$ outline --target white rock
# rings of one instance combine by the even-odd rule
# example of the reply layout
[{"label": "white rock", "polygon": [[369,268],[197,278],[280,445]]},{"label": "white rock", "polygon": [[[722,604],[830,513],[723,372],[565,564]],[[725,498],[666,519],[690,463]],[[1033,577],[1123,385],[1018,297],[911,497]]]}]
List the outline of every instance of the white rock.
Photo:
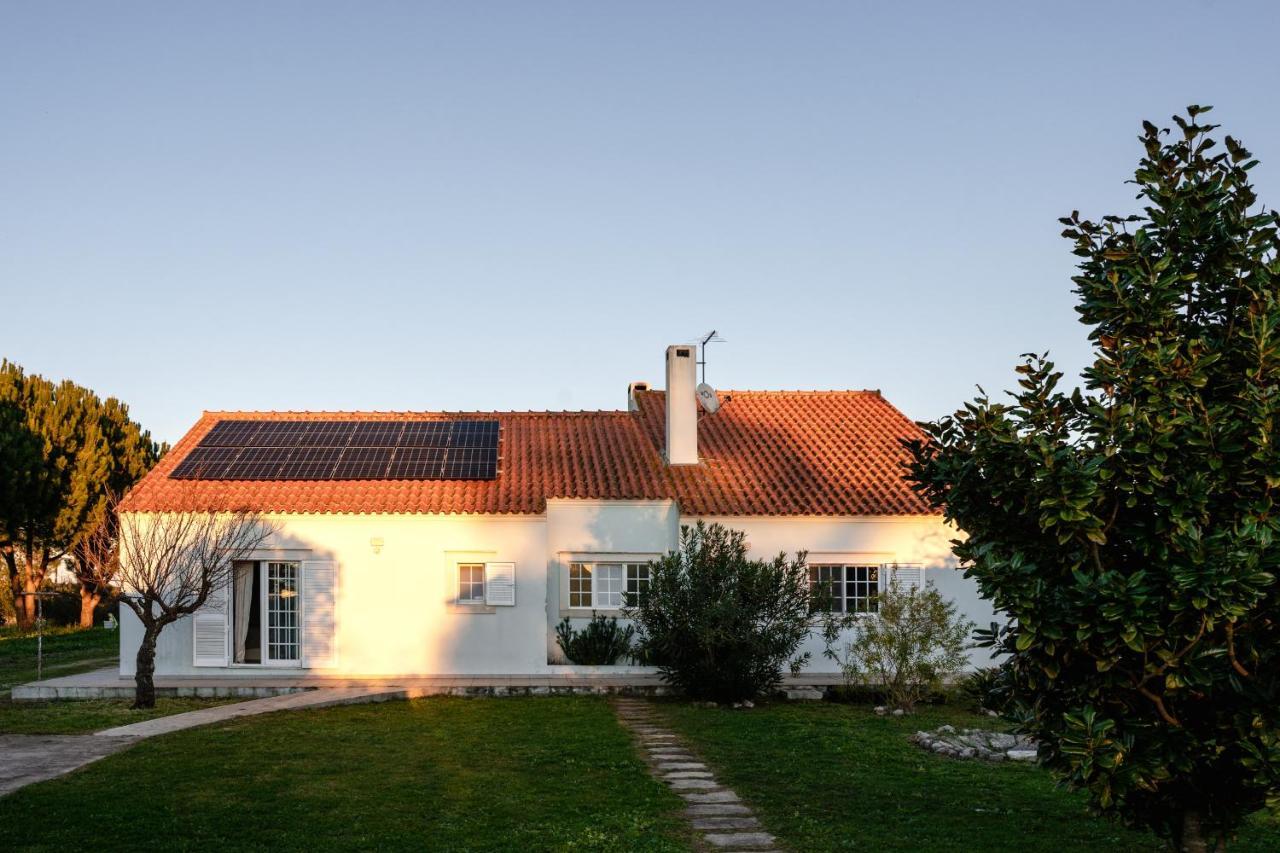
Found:
[{"label": "white rock", "polygon": [[1019,761],[1034,761],[1037,756],[1037,750],[1031,749],[1011,749],[1005,753],[1010,760]]}]

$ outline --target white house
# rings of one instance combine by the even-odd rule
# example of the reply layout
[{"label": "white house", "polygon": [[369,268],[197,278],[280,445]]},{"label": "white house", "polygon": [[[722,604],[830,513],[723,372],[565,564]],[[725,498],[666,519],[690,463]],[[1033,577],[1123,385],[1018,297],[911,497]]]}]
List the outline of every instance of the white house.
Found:
[{"label": "white house", "polygon": [[[279,675],[281,669],[340,675],[541,674],[565,663],[555,641],[554,626],[564,617],[584,621],[596,612],[617,612],[624,590],[644,587],[648,561],[676,547],[681,526],[703,519],[745,531],[756,556],[806,550],[815,579],[838,582],[842,608],[867,609],[892,570],[908,582],[931,581],[979,625],[991,621],[992,610],[956,568],[948,544],[954,533],[902,480],[903,438],[920,436],[918,428],[875,391],[721,392],[714,413],[696,402],[695,347],[674,345],[666,350],[666,391],[632,383],[626,410],[585,412],[387,413],[207,413],[131,492],[121,510],[145,515],[195,505],[203,509],[252,508],[273,520],[277,531],[206,608],[161,633],[156,675]],[[135,616],[122,607],[121,672],[131,676],[142,630]],[[813,670],[835,669],[813,638]]]}]

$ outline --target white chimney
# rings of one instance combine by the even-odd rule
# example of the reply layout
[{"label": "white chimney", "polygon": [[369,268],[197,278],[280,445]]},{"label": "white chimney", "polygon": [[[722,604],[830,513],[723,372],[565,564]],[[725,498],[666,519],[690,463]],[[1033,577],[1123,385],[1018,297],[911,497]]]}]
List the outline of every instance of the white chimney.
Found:
[{"label": "white chimney", "polygon": [[633,412],[637,412],[639,408],[637,397],[637,392],[645,392],[651,390],[648,381],[634,381],[628,384],[628,411]]},{"label": "white chimney", "polygon": [[696,368],[696,349],[694,345],[672,345],[666,349],[666,421],[665,446],[668,465],[689,465],[698,463],[697,435]]}]

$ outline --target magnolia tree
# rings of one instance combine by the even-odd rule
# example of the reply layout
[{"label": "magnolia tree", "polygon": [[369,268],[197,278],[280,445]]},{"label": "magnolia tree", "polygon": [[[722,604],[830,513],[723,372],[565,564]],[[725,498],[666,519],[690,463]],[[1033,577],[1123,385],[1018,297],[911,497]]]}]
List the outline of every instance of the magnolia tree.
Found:
[{"label": "magnolia tree", "polygon": [[1061,374],[1043,357],[1026,357],[1017,392],[1008,403],[981,397],[928,428],[929,441],[913,444],[912,475],[922,493],[968,536],[954,548],[982,590],[1010,619],[991,639],[1007,657],[1005,676],[1021,726],[1041,740],[1041,761],[1074,786],[1087,789],[1095,807],[1154,830],[1185,851],[1221,845],[1245,816],[1280,796],[1280,514],[1275,503],[1280,484],[1280,216],[1260,209],[1247,177],[1256,162],[1240,143],[1226,136],[1221,152],[1198,106],[1170,134],[1144,122],[1143,157],[1133,179],[1144,205],[1142,214],[1091,221],[1074,213],[1062,221],[1079,261],[1076,307],[1096,349],[1081,390],[1058,391]]},{"label": "magnolia tree", "polygon": [[163,628],[203,607],[213,593],[226,589],[236,561],[249,558],[271,535],[274,527],[254,513],[246,510],[211,512],[194,509],[160,513],[120,513],[115,547],[118,551],[118,578],[123,590],[122,601],[133,611],[143,626],[143,636],[137,652],[134,709],[155,707],[154,675],[156,643]]}]

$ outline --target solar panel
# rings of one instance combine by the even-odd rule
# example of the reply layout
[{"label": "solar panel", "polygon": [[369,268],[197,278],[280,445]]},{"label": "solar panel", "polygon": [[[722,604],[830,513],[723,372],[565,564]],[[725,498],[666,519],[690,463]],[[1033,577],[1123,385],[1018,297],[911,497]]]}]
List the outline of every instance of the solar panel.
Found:
[{"label": "solar panel", "polygon": [[251,444],[251,440],[264,421],[225,420],[217,422],[201,442],[201,446],[221,446],[242,447]]},{"label": "solar panel", "polygon": [[500,424],[494,420],[376,421],[271,420],[226,420],[217,422],[169,475],[176,479],[230,480],[453,479],[461,480],[492,479],[497,476]]},{"label": "solar panel", "polygon": [[456,422],[446,421],[420,421],[405,423],[399,446],[435,448],[443,448],[448,447],[453,431],[453,427]]},{"label": "solar panel", "polygon": [[188,453],[170,475],[174,479],[221,479],[220,475],[242,450],[238,447],[198,446]]},{"label": "solar panel", "polygon": [[421,447],[402,447],[396,449],[388,473],[389,479],[440,479],[443,465],[447,451],[443,448]]},{"label": "solar panel", "polygon": [[348,447],[334,468],[332,479],[385,479],[394,449],[389,447]]},{"label": "solar panel", "polygon": [[356,424],[351,421],[316,421],[308,423],[308,429],[299,437],[298,446],[334,447],[344,447],[348,445]]},{"label": "solar panel", "polygon": [[396,422],[357,422],[349,443],[351,447],[394,447],[398,445],[400,436],[403,430],[403,424]]},{"label": "solar panel", "polygon": [[492,479],[496,477],[497,457],[497,450],[465,448],[461,449],[450,449],[441,473],[441,479],[471,480],[476,479]]}]

